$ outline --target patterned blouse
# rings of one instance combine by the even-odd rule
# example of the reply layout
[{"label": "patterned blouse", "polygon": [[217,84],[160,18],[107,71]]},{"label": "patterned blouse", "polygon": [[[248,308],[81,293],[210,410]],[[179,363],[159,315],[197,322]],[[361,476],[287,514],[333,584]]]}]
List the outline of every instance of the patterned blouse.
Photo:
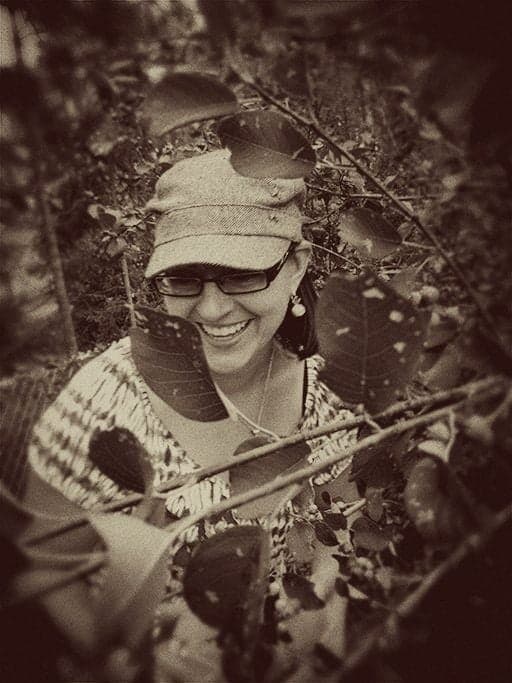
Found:
[{"label": "patterned blouse", "polygon": [[[190,473],[199,467],[174,438],[153,410],[144,381],[135,366],[130,349],[130,339],[126,337],[112,344],[108,349],[81,368],[44,413],[35,427],[29,448],[29,460],[36,473],[74,502],[87,509],[118,499],[130,492],[123,490],[99,469],[88,457],[89,442],[96,429],[107,430],[117,427],[130,430],[149,454],[154,472],[154,486],[177,476]],[[304,410],[299,430],[309,430],[337,419],[351,418],[352,414],[317,376],[323,361],[319,355],[306,359],[307,379]],[[285,569],[284,537],[292,522],[293,508],[290,504],[286,513],[256,521],[237,518],[236,511],[215,523],[206,522],[200,529],[192,527],[182,536],[185,542],[192,543],[202,536],[208,537],[229,525],[258,522],[271,531],[273,567],[277,575]],[[213,476],[192,486],[173,490],[167,494],[166,507],[172,518],[179,518],[202,509],[230,496],[229,482],[218,476]],[[311,464],[353,444],[356,438],[356,429],[310,440],[308,444],[312,449],[321,448],[308,456]],[[320,484],[337,476],[350,464],[350,459],[345,459],[325,473],[317,476],[313,482]]]}]

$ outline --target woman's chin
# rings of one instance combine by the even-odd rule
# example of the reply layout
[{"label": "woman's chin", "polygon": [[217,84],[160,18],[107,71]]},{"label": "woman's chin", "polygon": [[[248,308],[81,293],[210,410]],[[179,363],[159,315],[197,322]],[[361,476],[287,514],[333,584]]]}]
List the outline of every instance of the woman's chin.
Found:
[{"label": "woman's chin", "polygon": [[248,354],[244,353],[240,353],[234,350],[227,350],[223,351],[218,349],[211,349],[205,348],[205,354],[207,363],[212,376],[221,376],[230,375],[238,372],[244,368],[249,361]]}]

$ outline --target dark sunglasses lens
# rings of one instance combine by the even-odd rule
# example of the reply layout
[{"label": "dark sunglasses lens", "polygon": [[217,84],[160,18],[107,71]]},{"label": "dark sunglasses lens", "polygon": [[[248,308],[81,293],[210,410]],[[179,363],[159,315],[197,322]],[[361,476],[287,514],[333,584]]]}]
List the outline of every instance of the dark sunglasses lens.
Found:
[{"label": "dark sunglasses lens", "polygon": [[226,293],[230,293],[234,294],[239,293],[247,293],[257,291],[267,287],[267,277],[265,271],[256,271],[252,272],[223,277],[220,281],[221,289]]},{"label": "dark sunglasses lens", "polygon": [[200,294],[201,290],[201,280],[194,278],[164,277],[158,279],[157,283],[160,293],[172,296],[196,296]]}]

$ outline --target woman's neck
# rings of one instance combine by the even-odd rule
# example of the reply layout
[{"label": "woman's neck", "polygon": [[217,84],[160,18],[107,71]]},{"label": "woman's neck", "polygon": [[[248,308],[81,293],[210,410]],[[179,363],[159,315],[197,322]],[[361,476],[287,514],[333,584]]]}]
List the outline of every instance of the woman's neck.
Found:
[{"label": "woman's neck", "polygon": [[235,373],[225,374],[218,374],[212,373],[212,378],[215,383],[220,389],[224,393],[229,397],[234,397],[241,394],[249,393],[260,388],[263,381],[267,374],[273,355],[276,356],[277,344],[271,342],[268,346],[261,350],[248,366],[242,368]]}]

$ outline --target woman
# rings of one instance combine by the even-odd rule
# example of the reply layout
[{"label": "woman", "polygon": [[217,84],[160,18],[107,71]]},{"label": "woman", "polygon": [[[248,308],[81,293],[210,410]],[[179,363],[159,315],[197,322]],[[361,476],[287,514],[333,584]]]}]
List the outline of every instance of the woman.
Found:
[{"label": "woman", "polygon": [[[221,150],[178,162],[160,178],[148,208],[160,214],[155,233],[155,244],[146,273],[161,295],[166,312],[192,322],[199,331],[210,374],[232,418],[211,422],[198,422],[182,416],[145,383],[134,362],[128,338],[122,339],[81,369],[39,421],[29,449],[30,462],[37,476],[60,490],[64,495],[86,508],[110,501],[123,491],[91,462],[88,454],[91,437],[96,429],[129,428],[149,454],[156,484],[214,462],[226,460],[243,441],[256,434],[273,438],[308,429],[351,414],[343,409],[338,398],[317,378],[321,359],[316,355],[312,290],[305,275],[311,247],[301,236],[302,215],[296,202],[305,187],[302,179],[257,179],[240,176],[231,168],[228,151]],[[186,515],[229,496],[229,476],[227,472],[181,490],[169,492],[165,505],[171,518]],[[324,444],[321,458],[352,443],[356,434],[342,434],[315,440],[311,445]],[[205,525],[203,532],[209,535],[225,522]],[[281,538],[290,521],[290,515],[278,524]],[[323,478],[336,475],[348,465],[346,460]],[[197,540],[198,529],[191,529],[186,540]],[[234,513],[229,523],[242,522]]]}]

